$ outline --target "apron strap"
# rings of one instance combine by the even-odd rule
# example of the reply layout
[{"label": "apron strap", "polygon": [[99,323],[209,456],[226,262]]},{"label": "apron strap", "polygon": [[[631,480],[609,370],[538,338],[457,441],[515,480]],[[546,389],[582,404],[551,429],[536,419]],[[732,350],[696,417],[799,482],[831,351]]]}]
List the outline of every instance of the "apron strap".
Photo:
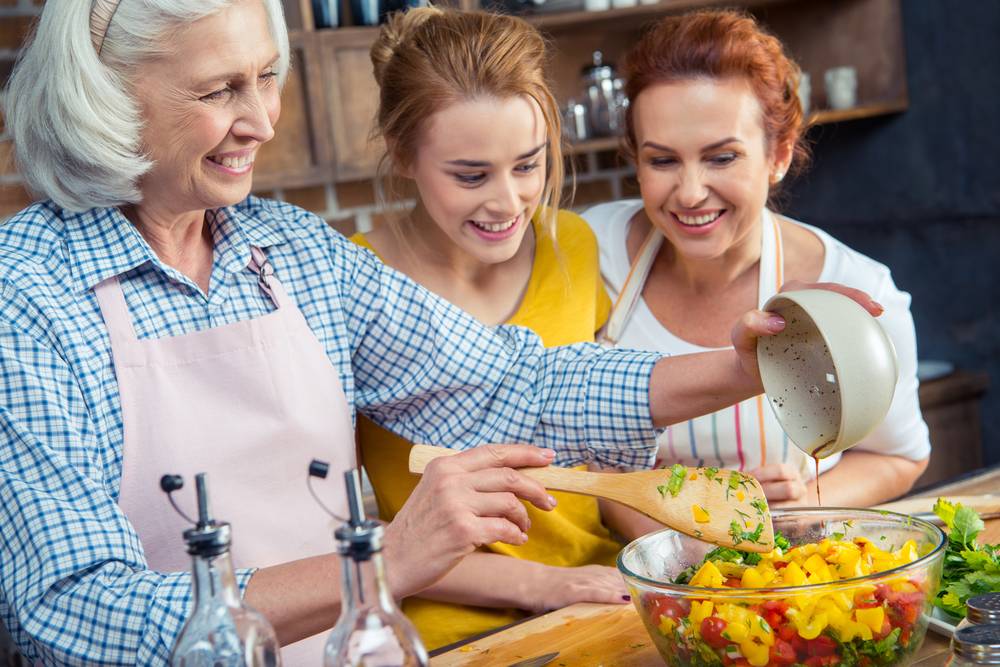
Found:
[{"label": "apron strap", "polygon": [[272,301],[277,309],[281,309],[286,304],[290,303],[290,298],[277,277],[269,260],[263,250],[255,246],[251,246],[251,259],[247,268],[257,274],[259,287]]},{"label": "apron strap", "polygon": [[599,342],[608,346],[616,346],[626,326],[634,311],[655,258],[662,244],[664,238],[661,232],[656,228],[652,227],[637,254],[631,266],[617,298],[612,306],[608,321],[603,331],[599,336]]},{"label": "apron strap", "polygon": [[125,344],[136,341],[137,337],[117,275],[113,276],[100,282],[93,288],[107,329],[113,345],[120,342]]}]

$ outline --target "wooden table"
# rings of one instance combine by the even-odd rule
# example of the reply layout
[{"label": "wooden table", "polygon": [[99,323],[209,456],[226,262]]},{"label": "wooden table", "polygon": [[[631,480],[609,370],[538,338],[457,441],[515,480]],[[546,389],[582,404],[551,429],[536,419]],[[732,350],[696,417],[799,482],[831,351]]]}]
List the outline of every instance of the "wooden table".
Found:
[{"label": "wooden table", "polygon": [[[431,667],[447,667],[458,665],[473,667],[505,667],[517,661],[555,651],[560,655],[548,665],[571,667],[661,667],[664,663],[653,645],[632,605],[577,604],[544,615],[531,618],[491,634],[436,651],[431,660]],[[971,495],[1000,492],[1000,466],[917,492],[913,497],[933,497],[953,495]],[[949,650],[947,639],[929,630],[916,659],[939,657],[942,665]],[[988,520],[986,529],[979,538],[982,543],[1000,543],[1000,519]]]}]

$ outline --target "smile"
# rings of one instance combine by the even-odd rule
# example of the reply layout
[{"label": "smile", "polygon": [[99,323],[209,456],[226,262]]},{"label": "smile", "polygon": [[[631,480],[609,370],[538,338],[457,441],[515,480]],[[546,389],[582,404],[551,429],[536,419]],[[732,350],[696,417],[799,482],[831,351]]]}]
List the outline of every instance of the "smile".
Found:
[{"label": "smile", "polygon": [[207,159],[215,163],[230,169],[242,169],[253,164],[254,160],[254,153],[249,153],[244,155],[233,157],[208,156]]},{"label": "smile", "polygon": [[509,220],[498,222],[483,222],[474,220],[470,220],[471,223],[478,228],[491,233],[501,233],[510,229],[517,223],[519,216],[517,216]]},{"label": "smile", "polygon": [[721,210],[713,213],[696,216],[687,216],[675,213],[676,218],[685,226],[700,227],[711,223],[718,219],[725,211]]}]

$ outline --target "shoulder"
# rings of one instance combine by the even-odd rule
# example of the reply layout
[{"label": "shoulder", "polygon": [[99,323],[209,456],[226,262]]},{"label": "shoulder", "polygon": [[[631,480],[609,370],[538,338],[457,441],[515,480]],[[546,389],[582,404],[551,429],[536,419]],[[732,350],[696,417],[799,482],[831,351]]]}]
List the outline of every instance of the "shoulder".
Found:
[{"label": "shoulder", "polygon": [[628,222],[642,207],[642,201],[638,199],[629,199],[600,204],[586,209],[582,214],[583,218],[595,233],[599,244],[603,244],[607,238],[623,235]]},{"label": "shoulder", "polygon": [[[15,271],[25,263],[33,264],[51,255],[54,248],[62,244],[62,232],[65,227],[65,218],[71,215],[50,201],[37,202],[15,214],[0,226],[0,266]],[[9,271],[5,270],[4,274],[9,276]]]},{"label": "shoulder", "polygon": [[567,252],[593,252],[596,248],[596,240],[593,232],[587,223],[577,214],[568,210],[558,210],[555,229],[557,243],[561,249]]},{"label": "shoulder", "polygon": [[882,263],[850,247],[820,228],[798,221],[784,218],[793,231],[801,232],[816,240],[821,249],[821,270],[818,278],[818,282],[836,282],[864,290],[880,301],[901,295],[909,302],[909,296],[899,290],[894,283],[889,267]]}]

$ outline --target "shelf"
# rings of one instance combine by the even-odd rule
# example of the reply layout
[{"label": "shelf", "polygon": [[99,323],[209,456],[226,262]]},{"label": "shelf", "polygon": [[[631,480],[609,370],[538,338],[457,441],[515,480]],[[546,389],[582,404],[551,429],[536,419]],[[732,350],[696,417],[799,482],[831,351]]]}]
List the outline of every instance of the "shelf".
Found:
[{"label": "shelf", "polygon": [[[525,20],[541,29],[554,30],[578,27],[584,24],[620,19],[631,19],[640,20],[656,17],[667,13],[684,11],[701,8],[716,7],[730,7],[734,4],[732,0],[660,0],[660,2],[649,4],[640,4],[635,6],[594,11],[582,10],[521,15]],[[790,0],[749,0],[739,4],[746,7],[758,7],[773,4],[786,3]]]},{"label": "shelf", "polygon": [[807,126],[811,126],[829,124],[860,119],[900,113],[906,111],[909,102],[904,99],[891,102],[866,105],[841,110],[823,109],[812,112],[809,116]]},{"label": "shelf", "polygon": [[620,147],[621,138],[616,136],[610,137],[599,138],[577,142],[566,142],[566,155],[574,155],[607,151],[618,150]]}]

